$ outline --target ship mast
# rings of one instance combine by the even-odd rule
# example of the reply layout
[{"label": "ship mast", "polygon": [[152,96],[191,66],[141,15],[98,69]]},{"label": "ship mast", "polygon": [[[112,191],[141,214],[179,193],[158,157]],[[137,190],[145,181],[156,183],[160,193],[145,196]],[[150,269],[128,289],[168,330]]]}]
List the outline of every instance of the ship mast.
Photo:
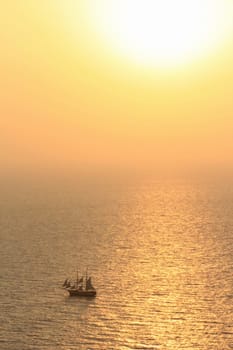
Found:
[{"label": "ship mast", "polygon": [[87,287],[88,273],[88,267],[86,270],[86,281],[85,286],[87,291]]}]

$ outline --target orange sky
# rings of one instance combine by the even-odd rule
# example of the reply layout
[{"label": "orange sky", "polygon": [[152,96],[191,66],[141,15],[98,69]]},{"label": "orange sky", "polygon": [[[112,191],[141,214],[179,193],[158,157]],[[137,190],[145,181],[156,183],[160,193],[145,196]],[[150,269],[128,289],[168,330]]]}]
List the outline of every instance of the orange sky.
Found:
[{"label": "orange sky", "polygon": [[232,44],[233,34],[220,46],[195,62],[169,70],[136,65],[116,54],[105,45],[88,21],[88,14],[85,6],[76,5],[77,14],[72,12],[72,0],[23,0],[1,1],[0,8],[0,32],[1,44],[0,67],[0,165],[2,169],[8,169],[59,167],[69,169],[105,167],[109,168],[122,167],[157,167],[175,165],[214,165],[229,168],[233,167],[233,48]]}]

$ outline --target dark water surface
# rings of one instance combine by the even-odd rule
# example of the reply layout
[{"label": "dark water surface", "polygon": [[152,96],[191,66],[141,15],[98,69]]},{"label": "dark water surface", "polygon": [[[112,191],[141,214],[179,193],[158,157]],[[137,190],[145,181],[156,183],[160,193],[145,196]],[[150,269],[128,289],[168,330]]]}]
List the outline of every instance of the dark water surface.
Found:
[{"label": "dark water surface", "polygon": [[[204,184],[164,183],[160,183],[120,186],[75,184],[62,187],[48,187],[20,190],[1,188],[0,221],[1,244],[0,249],[0,305],[0,350],[56,349],[60,350],[83,349],[183,349],[222,350],[233,349],[233,186],[226,183]],[[66,277],[75,274],[78,266],[80,270],[87,266],[91,272],[98,294],[94,300],[69,298],[60,287]]]}]

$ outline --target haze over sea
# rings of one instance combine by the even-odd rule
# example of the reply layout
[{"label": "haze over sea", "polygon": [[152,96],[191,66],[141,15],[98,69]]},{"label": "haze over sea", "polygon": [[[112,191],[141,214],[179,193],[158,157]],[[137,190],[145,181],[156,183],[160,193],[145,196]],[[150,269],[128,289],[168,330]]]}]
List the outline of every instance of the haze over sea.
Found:
[{"label": "haze over sea", "polygon": [[[179,350],[183,349],[218,350],[233,350],[233,184],[230,180],[206,181],[118,181],[77,181],[54,182],[38,185],[31,183],[1,185],[0,222],[1,245],[0,250],[0,302],[1,306],[0,321],[0,350],[31,350],[144,349]],[[71,275],[75,278],[77,268],[82,271],[89,267],[98,296],[94,299],[70,298],[61,287],[65,278]]]}]

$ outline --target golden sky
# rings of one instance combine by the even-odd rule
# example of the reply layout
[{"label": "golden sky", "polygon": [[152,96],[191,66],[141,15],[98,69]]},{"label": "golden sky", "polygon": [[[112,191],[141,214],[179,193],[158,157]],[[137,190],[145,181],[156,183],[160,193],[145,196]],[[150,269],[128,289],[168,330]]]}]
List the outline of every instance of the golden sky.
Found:
[{"label": "golden sky", "polygon": [[9,0],[0,2],[0,34],[1,44],[0,67],[0,165],[2,169],[58,167],[70,169],[132,167],[137,168],[187,165],[233,167],[233,13],[231,0],[207,0],[203,18],[199,18],[201,6],[192,8],[196,2],[190,0],[190,8],[186,7],[184,0],[173,0],[172,10],[169,10],[169,0],[166,7],[161,7],[162,1],[120,0],[87,0]]}]

